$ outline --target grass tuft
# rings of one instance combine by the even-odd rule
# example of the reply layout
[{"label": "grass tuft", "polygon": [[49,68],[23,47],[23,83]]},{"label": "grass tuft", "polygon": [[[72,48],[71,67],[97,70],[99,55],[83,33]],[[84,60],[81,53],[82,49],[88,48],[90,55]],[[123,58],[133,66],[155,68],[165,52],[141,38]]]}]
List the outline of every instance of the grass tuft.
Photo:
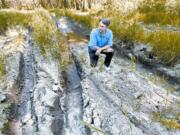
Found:
[{"label": "grass tuft", "polygon": [[4,62],[4,56],[2,51],[0,49],[0,76],[6,75],[5,74],[6,72]]}]

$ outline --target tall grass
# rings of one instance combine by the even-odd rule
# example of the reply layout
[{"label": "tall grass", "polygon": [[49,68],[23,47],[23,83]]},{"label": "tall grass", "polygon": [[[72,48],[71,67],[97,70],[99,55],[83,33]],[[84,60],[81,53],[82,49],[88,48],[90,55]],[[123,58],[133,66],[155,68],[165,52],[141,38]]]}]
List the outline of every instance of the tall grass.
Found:
[{"label": "tall grass", "polygon": [[176,3],[175,5],[171,7],[167,5],[167,1],[165,0],[144,0],[140,6],[139,7],[137,12],[139,12],[140,13],[142,17],[141,17],[140,21],[142,21],[148,24],[151,23],[157,23],[163,25],[167,25],[167,24],[176,26],[180,26],[180,2],[178,0],[174,0],[176,1]]},{"label": "tall grass", "polygon": [[28,26],[29,22],[30,22],[31,16],[29,14],[17,12],[13,11],[14,10],[10,11],[9,11],[4,10],[0,11],[0,33],[2,33],[8,28],[12,27],[16,25]]},{"label": "tall grass", "polygon": [[55,38],[59,41],[60,37],[59,36],[58,30],[50,15],[48,11],[44,10],[38,10],[32,15],[30,25],[33,29],[33,33],[32,34],[33,38],[40,47],[42,52],[42,53],[46,53],[47,50],[52,50],[55,46]]},{"label": "tall grass", "polygon": [[96,26],[98,18],[94,17],[96,16],[92,17],[92,16],[88,14],[85,15],[79,14],[74,14],[75,11],[77,13],[77,11],[72,9],[52,9],[48,11],[55,13],[57,17],[66,16],[67,16],[74,19],[76,21],[85,25],[86,27],[91,28]]},{"label": "tall grass", "polygon": [[[13,26],[19,25],[25,27],[23,28],[27,28],[31,27],[32,29],[32,36],[37,45],[39,45],[40,48],[42,53],[45,57],[46,56],[45,54],[50,51],[52,52],[53,56],[60,58],[61,37],[62,36],[58,30],[48,11],[43,9],[36,9],[32,11],[28,11],[10,10],[1,10],[0,13],[0,33],[3,34],[6,30],[8,28],[15,27]],[[0,60],[0,65],[2,66],[0,69],[1,70],[0,72],[4,73],[2,61],[4,60]]]},{"label": "tall grass", "polygon": [[162,60],[162,62],[168,65],[172,65],[176,63],[177,62],[179,62],[180,58],[180,33],[178,32],[172,32],[160,30],[160,31],[155,32],[147,34],[145,40],[146,43],[150,43],[150,44],[153,48],[153,50],[158,57]]}]

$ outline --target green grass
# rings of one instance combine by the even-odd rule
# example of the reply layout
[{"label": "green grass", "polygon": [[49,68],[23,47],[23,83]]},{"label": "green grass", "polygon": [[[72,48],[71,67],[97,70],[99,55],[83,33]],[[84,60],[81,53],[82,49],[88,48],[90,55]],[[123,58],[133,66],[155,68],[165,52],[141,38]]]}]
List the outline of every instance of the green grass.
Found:
[{"label": "green grass", "polygon": [[40,47],[43,53],[44,52],[45,54],[45,50],[51,49],[54,44],[55,37],[59,39],[60,34],[59,33],[59,32],[48,11],[43,9],[36,9],[31,11],[11,10],[1,10],[0,13],[0,33],[4,33],[7,28],[15,27],[14,26],[18,25],[22,26],[26,28],[28,27],[32,27],[33,31],[32,36],[35,41]]},{"label": "green grass", "polygon": [[31,19],[30,26],[32,26],[33,30],[32,37],[33,35],[33,38],[40,47],[43,53],[46,53],[46,50],[50,50],[55,47],[54,46],[55,42],[54,43],[55,37],[59,40],[60,39],[60,35],[57,28],[50,15],[48,11],[44,10],[38,10],[32,15]]},{"label": "green grass", "polygon": [[66,16],[72,18],[76,21],[85,25],[86,27],[91,28],[96,26],[98,18],[93,17],[90,15],[86,14],[86,15],[75,14],[73,13],[78,11],[71,9],[52,9],[48,11],[55,13],[57,17]]},{"label": "green grass", "polygon": [[[42,53],[45,57],[47,52],[51,52],[53,55],[53,56],[59,59],[60,57],[60,52],[62,35],[61,34],[57,28],[54,21],[52,19],[50,14],[47,10],[43,9],[36,9],[31,11],[23,10],[25,11],[10,9],[6,9],[4,10],[0,10],[0,33],[3,34],[8,28],[12,28],[17,25],[19,25],[25,28],[27,28],[31,27],[33,31],[32,34],[33,39],[37,45],[39,45],[40,48]],[[3,58],[3,54],[0,58],[0,74],[4,74],[5,73],[4,69]]]},{"label": "green grass", "polygon": [[[157,121],[163,124],[166,128],[171,129],[176,129],[180,130],[180,122],[179,124],[180,116],[180,112],[176,110],[174,110],[174,109],[170,107],[166,109],[161,112],[155,112],[153,115],[153,120],[156,121]],[[166,113],[167,115],[167,113],[173,116],[172,118],[167,118],[165,115]],[[180,110],[180,105],[178,104],[177,105],[177,106]]]},{"label": "green grass", "polygon": [[150,43],[150,44],[153,48],[153,50],[157,56],[158,56],[160,60],[167,65],[172,65],[176,63],[180,58],[180,32],[171,32],[160,30],[162,31],[159,31],[147,34],[145,39],[145,43]]},{"label": "green grass", "polygon": [[3,64],[5,64],[4,61],[4,56],[1,50],[0,53],[0,76],[1,76],[5,75],[6,71],[5,69],[5,65]]},{"label": "green grass", "polygon": [[30,16],[26,14],[22,13],[15,12],[12,10],[13,11],[1,10],[0,13],[0,21],[1,19],[0,24],[0,33],[3,33],[8,28],[12,27],[16,25],[28,26],[28,25],[30,21]]},{"label": "green grass", "polygon": [[167,6],[166,1],[167,0],[144,0],[140,6],[139,7],[137,11],[138,12],[140,13],[142,17],[141,17],[140,21],[144,21],[143,22],[148,24],[151,23],[157,23],[163,25],[167,25],[167,24],[176,26],[180,26],[180,2],[177,0],[175,5],[170,7],[171,6]]}]

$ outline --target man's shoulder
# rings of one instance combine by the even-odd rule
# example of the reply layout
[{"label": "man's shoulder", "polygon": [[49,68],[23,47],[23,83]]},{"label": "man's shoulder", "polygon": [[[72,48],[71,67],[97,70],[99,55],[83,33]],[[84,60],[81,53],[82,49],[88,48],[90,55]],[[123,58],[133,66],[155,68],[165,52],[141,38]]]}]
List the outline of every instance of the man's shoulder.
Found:
[{"label": "man's shoulder", "polygon": [[112,30],[108,28],[107,31],[109,34],[112,34]]},{"label": "man's shoulder", "polygon": [[91,33],[96,34],[98,33],[98,28],[93,28],[91,32]]}]

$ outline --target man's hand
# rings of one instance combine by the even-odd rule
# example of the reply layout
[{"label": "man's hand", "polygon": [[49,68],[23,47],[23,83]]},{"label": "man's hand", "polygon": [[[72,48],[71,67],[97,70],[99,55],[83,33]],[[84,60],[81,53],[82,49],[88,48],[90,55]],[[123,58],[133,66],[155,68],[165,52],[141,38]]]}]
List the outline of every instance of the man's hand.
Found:
[{"label": "man's hand", "polygon": [[100,49],[100,47],[96,46],[94,46],[95,51],[96,50]]},{"label": "man's hand", "polygon": [[96,56],[100,55],[100,54],[102,50],[100,47],[96,52],[95,55],[98,55]]}]

